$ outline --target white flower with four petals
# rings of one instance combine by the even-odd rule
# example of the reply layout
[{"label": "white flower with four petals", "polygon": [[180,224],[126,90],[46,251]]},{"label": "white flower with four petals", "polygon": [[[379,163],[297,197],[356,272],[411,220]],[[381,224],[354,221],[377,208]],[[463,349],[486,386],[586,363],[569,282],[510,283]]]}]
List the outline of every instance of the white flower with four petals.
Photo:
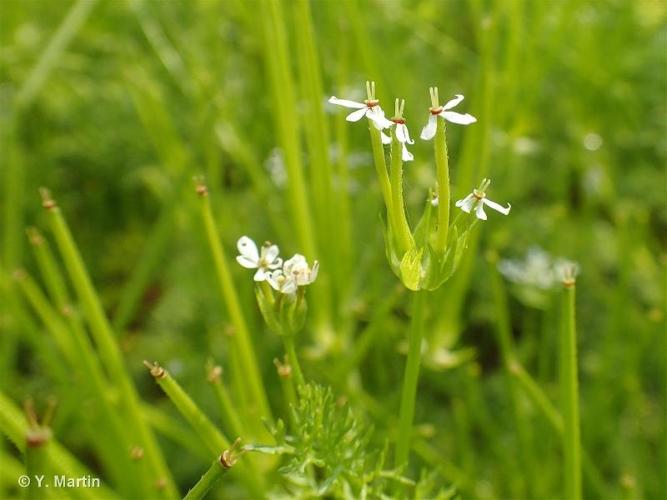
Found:
[{"label": "white flower with four petals", "polygon": [[455,205],[466,213],[470,213],[474,207],[476,218],[483,220],[487,220],[487,216],[484,210],[484,206],[486,206],[505,215],[509,214],[511,206],[508,202],[507,208],[501,205],[488,199],[485,192],[490,183],[490,179],[484,179],[478,189],[473,189],[473,192],[461,200],[458,200]]},{"label": "white flower with four petals", "polygon": [[393,123],[385,117],[383,110],[379,107],[379,100],[375,99],[366,99],[363,103],[349,100],[341,99],[334,96],[329,98],[328,102],[348,108],[356,109],[346,117],[346,121],[356,122],[365,116],[372,121],[377,129],[380,130],[390,127]]},{"label": "white flower with four petals", "polygon": [[242,266],[249,269],[258,269],[254,276],[254,280],[259,282],[266,280],[270,271],[280,268],[283,263],[282,259],[278,257],[279,249],[277,245],[265,243],[259,252],[257,246],[253,240],[246,236],[242,236],[237,243],[237,247],[240,254],[236,258],[237,262]]},{"label": "white flower with four petals", "polygon": [[240,254],[235,258],[242,267],[258,270],[253,277],[256,282],[266,281],[277,291],[287,294],[294,294],[299,286],[307,286],[316,280],[319,269],[319,262],[315,260],[311,269],[306,259],[302,254],[296,254],[285,262],[278,256],[279,252],[278,246],[266,242],[259,251],[253,240],[246,236],[242,236],[236,244]]},{"label": "white flower with four petals", "polygon": [[477,122],[476,118],[469,114],[461,114],[450,110],[456,106],[464,99],[464,95],[457,95],[442,106],[438,106],[437,95],[432,88],[431,91],[432,103],[433,105],[430,109],[431,116],[430,116],[427,124],[423,129],[420,136],[422,140],[430,140],[435,136],[437,125],[437,118],[440,117],[445,120],[454,123],[463,125],[467,125]]},{"label": "white flower with four petals", "polygon": [[368,82],[367,80],[366,85],[368,98],[364,102],[360,102],[338,98],[334,96],[330,97],[328,102],[334,104],[348,108],[355,109],[355,111],[351,112],[346,118],[347,121],[356,122],[365,116],[372,121],[375,127],[379,130],[387,128],[393,125],[392,121],[387,119],[384,112],[379,105],[379,101],[375,97],[375,82]]}]

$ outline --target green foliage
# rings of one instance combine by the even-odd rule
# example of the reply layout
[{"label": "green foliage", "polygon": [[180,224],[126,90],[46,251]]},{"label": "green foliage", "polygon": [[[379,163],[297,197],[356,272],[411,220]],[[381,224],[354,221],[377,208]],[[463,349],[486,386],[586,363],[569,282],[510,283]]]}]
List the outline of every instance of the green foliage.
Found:
[{"label": "green foliage", "polygon": [[[152,472],[162,457],[179,493],[185,493],[211,464],[213,453],[141,367],[142,359],[159,360],[210,422],[232,440],[240,431],[245,442],[267,442],[259,401],[250,396],[244,363],[253,364],[272,414],[290,424],[289,384],[275,374],[272,359],[284,357],[280,338],[265,327],[251,278],[234,263],[234,244],[242,234],[281,242],[283,253],[301,252],[320,261],[320,276],[308,291],[308,318],[293,343],[306,379],[344,397],[375,429],[359,461],[370,475],[384,441],[394,442],[411,311],[409,296],[392,269],[400,271],[403,253],[387,261],[379,216],[383,197],[364,126],[356,127],[325,104],[330,94],[352,97],[365,80],[376,80],[379,100],[406,99],[406,120],[415,139],[428,114],[427,87],[438,85],[442,96],[465,93],[466,110],[479,119],[473,127],[446,129],[452,187],[449,241],[456,238],[456,272],[427,301],[410,465],[401,475],[415,480],[422,469],[435,490],[453,484],[464,498],[552,498],[561,495],[563,424],[556,363],[560,337],[559,286],[542,289],[529,280],[508,280],[495,268],[500,261],[522,258],[535,245],[551,256],[575,259],[582,267],[576,290],[583,498],[664,498],[667,491],[665,443],[665,261],[667,210],[665,199],[667,60],[667,7],[659,0],[572,0],[565,2],[506,0],[281,2],[229,0],[1,1],[0,7],[0,434],[0,498],[22,496],[15,477],[24,467],[21,402],[57,397],[49,464],[67,474],[101,476],[104,490],[80,490],[79,497],[135,496],[158,487]],[[433,262],[426,237],[436,227],[428,193],[436,184],[432,144],[416,140],[415,161],[405,166],[403,197],[423,269]],[[57,243],[36,192],[40,186],[50,187],[67,221],[93,291],[55,250],[48,266],[25,238],[26,226],[37,226],[53,251]],[[214,223],[237,301],[231,309],[220,299],[219,282],[191,179],[201,174],[207,180]],[[469,218],[453,206],[484,177],[493,178],[493,198],[513,203],[511,216],[490,218],[466,233]],[[224,369],[222,382],[241,425],[223,417],[202,369],[210,357]],[[288,494],[277,471],[279,458],[247,453],[240,460],[252,462],[273,492]],[[210,493],[212,498],[247,498],[247,481],[233,469]],[[145,435],[155,434],[156,447],[137,461],[127,451]],[[238,325],[256,354],[240,363]],[[397,481],[377,477],[372,486],[396,496]],[[303,487],[311,493],[324,483],[324,472]],[[417,258],[404,265],[414,285]]]},{"label": "green foliage", "polygon": [[381,498],[408,487],[416,498],[452,498],[454,490],[435,493],[441,486],[433,477],[424,478],[417,484],[401,475],[400,471],[385,469],[387,449],[376,449],[372,444],[373,430],[358,417],[347,403],[335,397],[331,388],[315,384],[307,384],[299,388],[297,405],[291,408],[289,428],[293,431],[286,434],[284,421],[280,421],[271,431],[276,441],[276,447],[253,448],[257,451],[285,454],[287,463],[278,470],[287,479],[290,495],[302,498],[317,497],[321,496],[352,499],[365,498]]}]

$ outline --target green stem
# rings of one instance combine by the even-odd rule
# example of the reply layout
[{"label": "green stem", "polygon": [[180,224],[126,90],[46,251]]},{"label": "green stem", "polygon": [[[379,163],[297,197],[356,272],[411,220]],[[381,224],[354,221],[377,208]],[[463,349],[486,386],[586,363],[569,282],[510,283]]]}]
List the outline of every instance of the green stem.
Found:
[{"label": "green stem", "polygon": [[219,378],[211,380],[219,405],[223,419],[232,435],[239,436],[246,435],[237,409],[233,403],[224,381]]},{"label": "green stem", "polygon": [[407,217],[403,194],[403,175],[402,146],[396,137],[395,127],[392,133],[391,154],[391,170],[390,172],[391,178],[392,205],[394,214],[394,218],[393,222],[394,228],[392,232],[395,236],[399,245],[401,256],[415,245],[410,229]]},{"label": "green stem", "polygon": [[184,498],[184,500],[198,500],[203,499],[208,492],[229,470],[229,468],[225,467],[221,464],[220,459],[216,459],[205,473],[193,487],[188,492]]},{"label": "green stem", "polygon": [[380,133],[370,120],[368,120],[369,131],[371,142],[374,165],[376,170],[381,191],[387,212],[387,224],[391,224],[394,212],[393,207],[391,185],[387,171],[386,162]]},{"label": "green stem", "polygon": [[[256,418],[264,417],[271,419],[271,413],[252,344],[249,331],[244,317],[238,296],[227,264],[227,260],[214,219],[209,198],[205,191],[200,191],[201,213],[209,246],[216,270],[218,285],[232,322],[235,328],[235,334],[233,338],[236,344],[243,371],[243,378],[247,383],[247,388],[250,396],[248,400],[254,403],[257,407],[249,408],[251,415]],[[205,190],[204,186],[199,187]]]},{"label": "green stem", "polygon": [[421,347],[424,329],[426,296],[427,292],[422,290],[413,293],[413,306],[411,322],[409,333],[409,348],[403,384],[400,408],[398,433],[396,447],[395,463],[397,467],[407,464],[408,460],[411,441],[416,396],[421,357]]},{"label": "green stem", "polygon": [[305,386],[305,381],[298,359],[295,348],[294,341],[294,336],[290,335],[281,335],[285,349],[296,383],[297,387]]},{"label": "green stem", "polygon": [[562,308],[563,330],[561,334],[560,379],[562,395],[562,411],[564,427],[563,441],[564,457],[565,497],[574,500],[578,500],[582,498],[581,485],[581,450],[579,420],[579,415],[577,361],[575,313],[575,286],[573,282],[565,287]]},{"label": "green stem", "polygon": [[88,321],[94,338],[99,350],[100,357],[112,380],[118,384],[120,396],[127,410],[136,439],[140,441],[139,445],[144,449],[146,458],[154,476],[155,484],[165,484],[164,493],[169,497],[177,497],[177,491],[163,457],[160,452],[153,433],[144,419],[140,408],[138,395],[125,367],[119,347],[115,340],[112,330],[66,222],[59,209],[46,191],[43,191],[44,205],[48,212],[52,231]]},{"label": "green stem", "polygon": [[[44,499],[46,492],[42,489],[46,488],[51,479],[47,474],[48,470],[47,466],[48,460],[47,452],[49,444],[49,439],[47,438],[42,442],[38,442],[33,444],[27,443],[25,453],[26,474],[31,480],[26,492],[25,498],[29,500],[39,500]],[[40,432],[30,430],[29,433]]]},{"label": "green stem", "polygon": [[[28,423],[24,415],[4,393],[0,391],[0,432],[5,435],[14,443],[18,450],[22,452],[26,452],[26,442],[25,437],[29,429]],[[45,449],[47,466],[52,473],[71,477],[94,476],[93,472],[81,463],[65,448],[52,438],[49,446]],[[92,489],[86,488],[81,488],[73,492],[80,498],[97,499],[113,499],[118,497],[104,485],[99,488]]]},{"label": "green stem", "polygon": [[[183,389],[178,382],[171,377],[167,371],[156,363],[151,364],[144,360],[144,365],[149,369],[152,376],[181,414],[187,421],[203,442],[213,454],[218,454],[220,450],[230,447],[230,442],[214,425],[198,406]],[[263,495],[263,480],[252,470],[252,466],[250,462],[242,464],[238,469],[245,484],[254,495]]]},{"label": "green stem", "polygon": [[280,381],[286,410],[289,416],[292,427],[296,425],[293,414],[290,410],[290,408],[295,408],[297,403],[297,398],[294,380],[292,376],[292,368],[287,358],[283,364],[276,358],[274,361]]},{"label": "green stem", "polygon": [[444,253],[447,245],[447,240],[449,227],[450,207],[450,181],[449,174],[448,153],[446,140],[445,119],[437,119],[437,125],[434,143],[436,170],[438,185],[438,224],[436,234],[436,249]]},{"label": "green stem", "polygon": [[309,0],[299,0],[292,3],[299,79],[305,107],[304,114],[310,118],[304,121],[304,135],[311,160],[317,159],[317,168],[310,169],[310,179],[313,205],[315,210],[317,224],[315,230],[319,232],[319,250],[329,254],[328,264],[335,262],[332,254],[338,253],[338,239],[335,232],[339,226],[334,223],[333,201],[334,197],[332,182],[333,172],[328,150],[329,137],[328,122],[322,103],[323,88],[320,62],[318,56]]}]

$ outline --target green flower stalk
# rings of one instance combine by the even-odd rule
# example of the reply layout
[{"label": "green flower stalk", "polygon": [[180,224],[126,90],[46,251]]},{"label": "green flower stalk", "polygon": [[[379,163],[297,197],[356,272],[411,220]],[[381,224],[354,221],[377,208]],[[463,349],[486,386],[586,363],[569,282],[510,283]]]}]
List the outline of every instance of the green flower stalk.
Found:
[{"label": "green flower stalk", "polygon": [[403,383],[399,415],[399,424],[395,455],[395,465],[399,467],[405,465],[408,461],[411,440],[419,373],[421,361],[421,349],[424,330],[426,299],[427,291],[416,291],[413,296],[413,302],[412,319],[408,336],[409,348]]},{"label": "green flower stalk", "polygon": [[[450,111],[464,99],[460,94],[443,105],[439,105],[438,88],[430,88],[431,103],[429,121],[420,134],[423,140],[435,139],[434,151],[438,184],[435,197],[429,197],[421,219],[413,231],[409,223],[403,195],[403,163],[415,159],[407,149],[407,144],[412,144],[403,114],[406,102],[396,99],[395,104],[395,116],[390,120],[386,119],[375,93],[375,82],[366,82],[367,100],[359,102],[331,97],[328,102],[354,110],[345,119],[354,123],[364,117],[368,119],[374,163],[386,210],[385,246],[388,260],[392,269],[406,287],[411,290],[435,290],[451,277],[455,271],[466,247],[469,234],[474,226],[473,218],[457,218],[450,224],[451,194],[448,157],[444,121],[466,125],[477,122],[473,116]],[[383,145],[390,145],[390,170],[388,174]],[[383,133],[383,129],[392,129],[390,136]]]},{"label": "green flower stalk", "polygon": [[234,339],[239,357],[240,364],[243,371],[243,378],[246,382],[246,392],[254,403],[254,407],[248,409],[258,418],[263,417],[271,419],[271,412],[253,346],[251,337],[230,272],[224,250],[212,211],[207,187],[198,179],[196,188],[200,201],[200,213],[216,271],[217,279],[221,294],[235,329]]},{"label": "green flower stalk", "polygon": [[399,251],[403,254],[414,247],[415,244],[408,221],[405,206],[403,195],[403,160],[411,161],[413,158],[412,154],[407,151],[406,142],[415,142],[410,140],[406,125],[406,121],[403,116],[405,101],[396,99],[395,104],[395,115],[391,120],[395,125],[393,128],[391,142],[391,168],[390,172],[391,178],[392,206],[394,210],[393,232],[397,241]]},{"label": "green flower stalk", "polygon": [[[366,82],[367,99],[363,102],[340,99],[334,96],[329,99],[330,103],[354,109],[345,119],[354,123],[364,117],[368,118],[374,162],[386,210],[385,245],[388,261],[393,271],[407,288],[416,292],[413,296],[413,309],[408,341],[409,349],[402,392],[395,462],[397,466],[404,466],[408,461],[421,356],[421,348],[426,311],[426,292],[438,288],[453,275],[467,246],[468,237],[478,219],[486,219],[484,205],[506,214],[511,207],[505,208],[487,199],[485,191],[490,181],[485,179],[471,195],[455,204],[464,212],[469,214],[474,207],[476,217],[465,217],[460,214],[450,223],[451,193],[445,121],[465,125],[477,122],[472,115],[450,111],[465,98],[460,94],[440,106],[437,86],[429,89],[431,104],[428,121],[419,136],[424,140],[434,139],[434,152],[438,184],[435,196],[431,192],[422,216],[414,231],[410,228],[403,193],[403,162],[412,161],[415,157],[407,150],[407,144],[412,144],[403,114],[405,106],[404,100],[396,99],[394,118],[387,120],[375,95],[374,82]],[[383,145],[390,145],[391,161],[390,176],[387,171]],[[392,128],[391,137],[386,135],[381,130]]]},{"label": "green flower stalk", "polygon": [[564,289],[562,308],[562,329],[560,343],[560,377],[563,424],[564,476],[565,480],[564,489],[564,496],[569,499],[578,500],[582,498],[581,483],[581,451],[579,413],[579,401],[578,382],[575,309],[576,285],[576,273],[577,269],[575,264],[566,263],[561,266],[561,272]]}]

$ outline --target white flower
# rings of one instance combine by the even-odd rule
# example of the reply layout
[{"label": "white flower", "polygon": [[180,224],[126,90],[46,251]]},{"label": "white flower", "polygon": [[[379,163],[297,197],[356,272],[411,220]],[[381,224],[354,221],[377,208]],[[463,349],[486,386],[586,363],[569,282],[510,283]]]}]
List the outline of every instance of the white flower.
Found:
[{"label": "white flower", "polygon": [[442,106],[438,106],[437,95],[437,89],[430,88],[433,106],[430,109],[430,116],[427,124],[423,129],[420,136],[422,140],[430,140],[435,136],[438,116],[447,121],[459,124],[466,125],[477,122],[476,118],[469,114],[461,114],[450,110],[460,103],[464,99],[464,95],[457,95]]},{"label": "white flower", "polygon": [[372,121],[376,128],[380,130],[390,127],[393,123],[386,118],[384,113],[379,105],[379,101],[375,97],[375,86],[374,82],[367,82],[367,90],[368,98],[363,103],[350,100],[340,99],[334,96],[330,97],[328,102],[348,108],[355,109],[355,111],[351,112],[346,118],[347,121],[356,122],[365,116]]},{"label": "white flower", "polygon": [[473,189],[473,192],[463,199],[456,202],[456,207],[460,208],[465,212],[470,213],[473,208],[475,209],[475,214],[478,219],[487,220],[487,216],[483,209],[485,205],[505,215],[509,214],[511,207],[509,203],[506,208],[501,205],[486,198],[485,190],[487,189],[491,181],[485,178],[478,189]]},{"label": "white flower", "polygon": [[[406,144],[414,144],[414,140],[410,138],[408,129],[405,120],[401,118],[402,119],[393,119],[392,123],[396,125],[396,131],[395,131],[397,140],[402,144],[402,161],[414,161],[414,155],[408,151]],[[391,144],[391,137],[381,132],[382,143],[386,145]]]},{"label": "white flower", "polygon": [[[414,144],[414,140],[411,139],[409,133],[406,123],[406,121],[403,117],[403,113],[405,101],[403,100],[396,99],[395,106],[395,117],[391,119],[392,125],[395,125],[395,130],[396,138],[402,146],[402,161],[410,161],[414,160],[414,156],[408,150],[406,144]],[[391,143],[391,137],[381,132],[381,139],[383,144],[387,145]]]},{"label": "white flower", "polygon": [[297,283],[295,277],[290,275],[286,275],[281,269],[268,273],[267,280],[272,287],[276,290],[282,293],[290,295],[295,293],[297,289]]},{"label": "white flower", "polygon": [[502,274],[509,280],[515,283],[534,287],[539,289],[546,290],[552,288],[556,282],[558,278],[554,269],[554,263],[552,257],[545,251],[538,247],[530,247],[524,260],[514,259],[506,259],[500,260],[497,267]]},{"label": "white flower", "polygon": [[296,254],[284,263],[283,268],[284,275],[293,276],[297,285],[304,286],[314,282],[317,277],[319,269],[319,265],[318,261],[314,261],[313,267],[310,268],[304,256],[300,254]]},{"label": "white flower", "polygon": [[318,260],[314,262],[312,268],[308,265],[308,263],[304,256],[296,253],[293,257],[284,262],[282,269],[278,269],[267,274],[267,280],[272,287],[279,292],[290,295],[296,293],[299,286],[305,286],[311,284],[316,280],[319,269],[319,265]]},{"label": "white flower", "polygon": [[258,269],[254,276],[255,281],[263,281],[267,279],[270,271],[280,268],[283,263],[282,259],[278,257],[279,249],[277,245],[272,245],[267,243],[263,245],[260,252],[253,240],[246,236],[242,236],[237,243],[237,247],[240,254],[236,258],[237,262],[243,267],[251,269]]},{"label": "white flower", "polygon": [[503,259],[498,264],[499,271],[509,280],[515,283],[543,290],[551,289],[557,284],[561,282],[567,286],[572,286],[579,271],[578,264],[569,260],[561,258],[554,258],[541,248],[537,247],[530,247],[524,260],[514,259]]}]

